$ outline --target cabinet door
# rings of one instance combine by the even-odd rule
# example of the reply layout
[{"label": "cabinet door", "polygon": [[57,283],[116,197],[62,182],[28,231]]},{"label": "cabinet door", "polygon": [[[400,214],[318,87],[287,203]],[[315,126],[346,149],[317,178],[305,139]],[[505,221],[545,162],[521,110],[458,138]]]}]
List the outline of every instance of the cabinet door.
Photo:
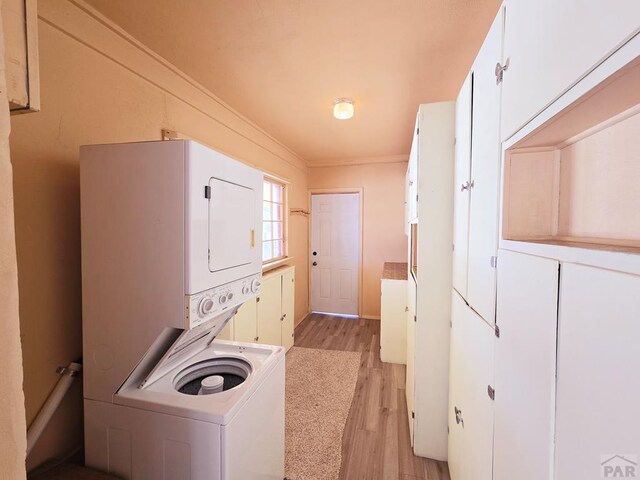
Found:
[{"label": "cabinet door", "polygon": [[472,310],[457,293],[453,291],[450,364],[449,435],[449,464],[453,480],[492,480],[493,422],[493,402],[488,393],[488,387],[493,385],[494,365],[493,355],[495,334],[493,329]]},{"label": "cabinet door", "polygon": [[257,299],[257,335],[259,343],[273,345],[281,345],[281,332],[282,328],[281,323],[282,312],[281,275],[274,275],[262,281],[262,290]]},{"label": "cabinet door", "polygon": [[409,222],[413,221],[418,217],[418,165],[419,161],[418,156],[418,129],[419,125],[417,121],[414,131],[414,135],[412,143],[408,165],[409,177],[409,195],[408,199],[409,213]]},{"label": "cabinet door", "polygon": [[499,254],[498,273],[497,322],[500,334],[495,343],[495,385],[496,389],[494,431],[494,480],[547,480],[553,478],[553,457],[556,356],[558,281],[559,262],[553,260],[501,250]]},{"label": "cabinet door", "polygon": [[234,340],[240,342],[250,342],[252,343],[257,341],[257,315],[256,298],[252,298],[246,301],[239,309],[233,320]]},{"label": "cabinet door", "polygon": [[454,192],[454,241],[453,264],[453,286],[465,299],[467,296],[468,241],[470,196],[469,184],[471,171],[472,102],[473,82],[473,73],[470,73],[464,83],[456,101],[456,112]]},{"label": "cabinet door", "polygon": [[404,212],[404,229],[405,235],[409,236],[409,228],[410,230],[409,223],[410,219],[409,212],[409,168],[408,166],[405,175],[405,189]]},{"label": "cabinet door", "polygon": [[[564,263],[561,272],[559,314],[556,431],[555,479],[619,478],[637,478],[608,470],[608,478],[606,467],[633,467],[632,461],[637,463],[640,452],[640,430],[637,425],[640,414],[640,383],[638,379],[638,345],[640,337],[640,277],[596,268]],[[625,460],[615,456],[622,456],[633,455]]]},{"label": "cabinet door", "polygon": [[416,305],[416,285],[410,273],[409,275],[407,293],[407,300],[408,310],[406,318],[407,352],[406,377],[406,396],[411,445],[413,446],[414,440],[413,430],[414,422],[412,414],[414,411],[415,389],[415,327]]},{"label": "cabinet door", "polygon": [[283,318],[282,322],[281,337],[281,343],[287,351],[294,345],[294,310],[295,286],[294,269],[289,269],[282,276],[282,304],[281,309]]},{"label": "cabinet door", "polygon": [[540,0],[532,1],[508,0],[505,30],[504,59],[509,59],[508,69],[504,74],[503,88],[502,137],[507,139],[603,60],[640,28],[640,3],[636,0],[619,0],[612,2],[597,0]]},{"label": "cabinet door", "polygon": [[500,10],[481,48],[474,64],[473,86],[471,168],[471,196],[469,228],[467,301],[487,322],[493,323],[495,319],[495,270],[491,258],[497,254],[501,144],[499,134],[500,106],[500,87],[496,85],[494,73],[495,64],[500,57],[502,45],[503,11]]},{"label": "cabinet door", "polygon": [[381,361],[400,364],[406,364],[406,350],[407,340],[406,333],[407,281],[403,280],[381,280],[381,319],[380,326],[381,330],[380,335],[380,355]]}]

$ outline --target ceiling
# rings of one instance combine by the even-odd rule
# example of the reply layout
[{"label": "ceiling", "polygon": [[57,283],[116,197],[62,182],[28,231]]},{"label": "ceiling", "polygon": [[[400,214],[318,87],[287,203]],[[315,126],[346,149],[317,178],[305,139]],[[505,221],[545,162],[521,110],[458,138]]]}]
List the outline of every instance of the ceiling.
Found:
[{"label": "ceiling", "polygon": [[[143,43],[182,70],[302,157],[310,165],[357,162],[363,158],[406,155],[409,151],[417,106],[422,103],[454,99],[500,5],[500,0],[87,0],[90,4]],[[355,115],[351,120],[335,120],[332,115],[332,101],[340,96],[354,99]]]}]

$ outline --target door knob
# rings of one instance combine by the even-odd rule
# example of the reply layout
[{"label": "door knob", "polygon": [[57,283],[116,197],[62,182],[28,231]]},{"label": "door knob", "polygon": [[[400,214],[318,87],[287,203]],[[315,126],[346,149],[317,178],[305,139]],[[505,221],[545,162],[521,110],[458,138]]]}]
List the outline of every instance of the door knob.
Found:
[{"label": "door knob", "polygon": [[314,261],[312,264],[312,266],[317,266],[317,262]]},{"label": "door knob", "polygon": [[315,250],[312,254],[314,255],[312,256],[316,256],[317,254],[317,253]]}]

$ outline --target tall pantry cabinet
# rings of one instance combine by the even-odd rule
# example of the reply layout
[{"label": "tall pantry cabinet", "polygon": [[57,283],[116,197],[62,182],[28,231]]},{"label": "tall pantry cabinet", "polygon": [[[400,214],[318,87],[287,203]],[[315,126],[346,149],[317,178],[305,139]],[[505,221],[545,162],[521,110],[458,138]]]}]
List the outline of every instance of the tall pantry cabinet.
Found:
[{"label": "tall pantry cabinet", "polygon": [[448,423],[449,427],[449,466],[454,480],[490,480],[492,476],[493,402],[494,368],[494,340],[496,265],[498,238],[500,169],[501,150],[499,137],[500,117],[500,84],[496,83],[495,66],[501,59],[504,14],[502,8],[493,23],[457,99],[454,209],[453,282],[451,324],[450,378]]},{"label": "tall pantry cabinet", "polygon": [[452,320],[451,325],[449,413],[449,463],[452,480],[558,480],[602,477],[606,462],[633,461],[640,452],[640,386],[629,379],[636,377],[640,278],[640,187],[638,126],[640,121],[640,1],[627,0],[611,3],[589,0],[523,2],[507,0],[492,27],[457,98]]},{"label": "tall pantry cabinet", "polygon": [[447,459],[447,411],[450,305],[452,253],[453,186],[455,107],[454,101],[420,105],[418,113],[408,175],[409,211],[415,213],[410,225],[408,290],[406,395],[412,446],[417,455],[442,460]]},{"label": "tall pantry cabinet", "polygon": [[498,230],[501,146],[499,138],[500,118],[500,84],[496,84],[495,65],[501,58],[502,51],[503,11],[501,10],[494,21],[459,95],[457,102],[456,137],[456,187],[454,195],[455,212],[454,229],[454,287],[470,306],[488,323],[493,323],[495,318],[495,266],[498,243]]}]

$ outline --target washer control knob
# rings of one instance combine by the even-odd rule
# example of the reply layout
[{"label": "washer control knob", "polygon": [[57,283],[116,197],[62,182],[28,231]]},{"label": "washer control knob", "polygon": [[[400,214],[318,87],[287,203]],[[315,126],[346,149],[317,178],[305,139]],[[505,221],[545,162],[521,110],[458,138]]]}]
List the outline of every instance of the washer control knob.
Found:
[{"label": "washer control knob", "polygon": [[227,300],[231,300],[232,299],[234,295],[233,292],[229,292],[227,295]]},{"label": "washer control knob", "polygon": [[251,292],[253,293],[257,293],[261,284],[260,280],[256,279],[253,279],[251,283]]},{"label": "washer control knob", "polygon": [[250,289],[248,286],[244,285],[243,284],[242,290],[242,294],[246,294],[245,295],[249,293]]},{"label": "washer control knob", "polygon": [[222,304],[226,303],[227,299],[227,296],[223,295],[221,295],[219,299],[219,302]]},{"label": "washer control knob", "polygon": [[209,314],[212,310],[214,306],[214,303],[212,299],[208,297],[204,297],[200,302],[198,308],[199,314],[202,316]]}]

